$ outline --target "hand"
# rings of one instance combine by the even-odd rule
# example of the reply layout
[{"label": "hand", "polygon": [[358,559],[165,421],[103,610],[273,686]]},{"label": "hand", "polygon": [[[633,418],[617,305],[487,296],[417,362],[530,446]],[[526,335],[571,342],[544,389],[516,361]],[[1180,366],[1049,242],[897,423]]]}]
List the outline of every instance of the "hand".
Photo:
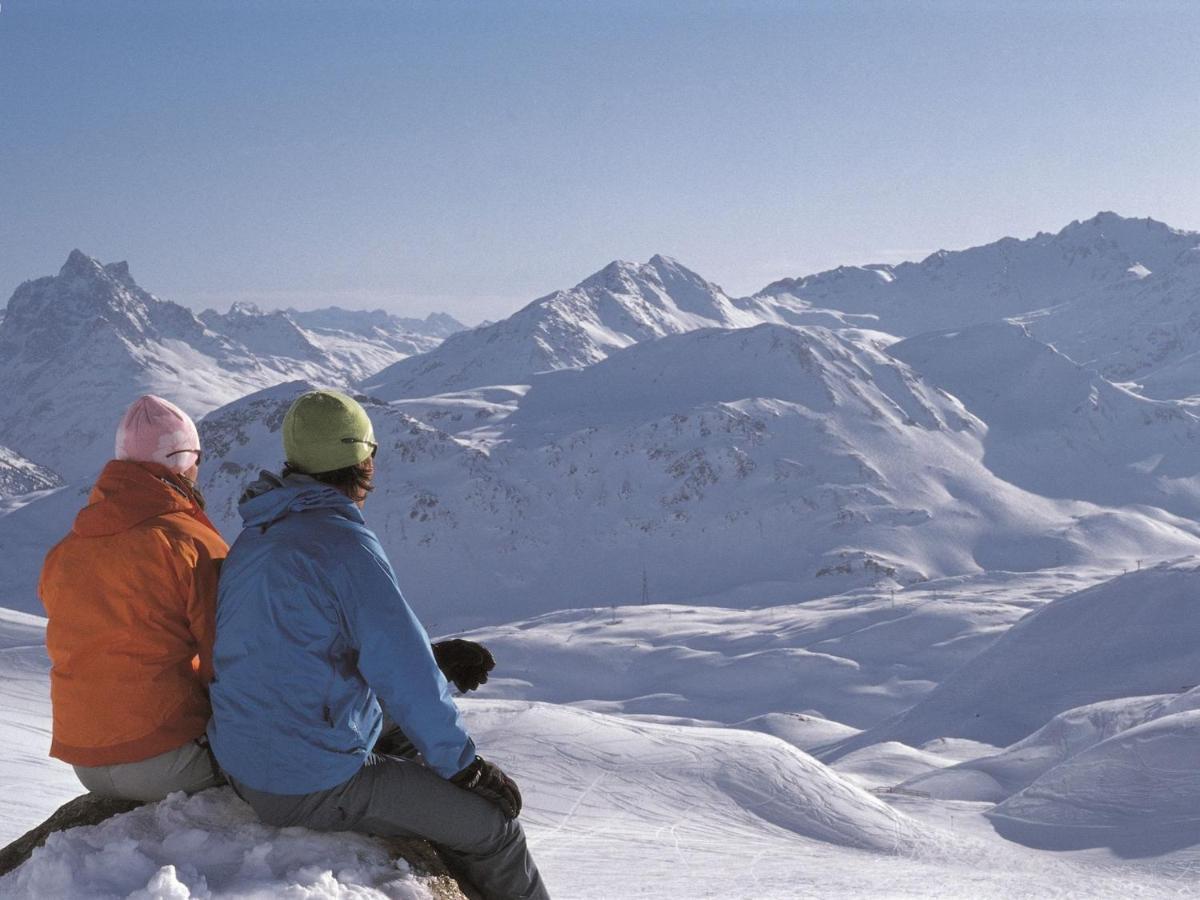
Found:
[{"label": "hand", "polygon": [[522,809],[522,797],[516,783],[497,766],[477,756],[474,762],[450,779],[453,784],[475,793],[497,806],[508,819],[515,819]]},{"label": "hand", "polygon": [[432,648],[436,663],[448,680],[454,683],[459,690],[464,693],[475,689],[488,682],[488,674],[495,666],[495,660],[484,645],[463,639],[452,639],[432,644]]}]

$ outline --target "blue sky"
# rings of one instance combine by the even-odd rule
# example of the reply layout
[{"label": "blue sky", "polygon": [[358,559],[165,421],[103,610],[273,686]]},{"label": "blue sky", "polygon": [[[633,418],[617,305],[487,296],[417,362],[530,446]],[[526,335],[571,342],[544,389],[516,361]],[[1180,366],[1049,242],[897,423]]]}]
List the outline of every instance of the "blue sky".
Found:
[{"label": "blue sky", "polygon": [[147,290],[201,308],[247,298],[266,306],[381,306],[410,315],[443,309],[471,322],[505,315],[536,296],[574,284],[612,259],[671,255],[739,295],[776,280],[846,263],[889,262],[1063,226],[1104,208],[1200,229],[1200,67],[1200,4],[1179,2],[665,2],[441,2],[0,0],[0,296],[27,278],[53,273],[74,246],[106,261],[125,259]]}]

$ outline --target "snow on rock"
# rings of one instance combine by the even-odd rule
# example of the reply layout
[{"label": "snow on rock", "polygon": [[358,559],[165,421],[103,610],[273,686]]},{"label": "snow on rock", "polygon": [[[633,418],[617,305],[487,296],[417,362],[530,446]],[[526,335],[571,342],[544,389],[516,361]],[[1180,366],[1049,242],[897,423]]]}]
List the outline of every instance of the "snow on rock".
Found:
[{"label": "snow on rock", "polygon": [[126,897],[132,900],[207,900],[241,898],[260,900],[279,897],[427,900],[433,897],[425,877],[416,875],[406,863],[393,859],[385,843],[356,833],[323,834],[300,828],[273,828],[260,823],[251,809],[228,788],[218,788],[188,797],[180,793],[97,824],[56,833],[26,862],[0,880],[0,895],[7,897],[44,898]]},{"label": "snow on rock", "polygon": [[[1200,667],[1200,618],[1194,614],[1200,589],[1200,567],[1194,557],[1118,577],[1054,601],[1025,617],[944,681],[912,709],[820,752],[829,760],[880,741],[897,740],[914,746],[937,736],[960,736],[1005,746],[1027,736],[1063,711],[1107,700],[1178,692],[1193,687]],[[1082,713],[1090,723],[1096,709]],[[1070,717],[1060,725],[1071,726]]]},{"label": "snow on rock", "polygon": [[987,813],[1001,832],[1041,846],[1064,842],[1093,846],[1116,843],[1139,845],[1143,852],[1162,852],[1163,847],[1188,846],[1200,841],[1200,780],[1197,776],[1197,763],[1200,758],[1200,709],[1168,714],[1120,732],[1046,772],[1034,782]]},{"label": "snow on rock", "polygon": [[55,472],[31,461],[6,447],[0,446],[0,499],[8,498],[59,487],[63,484],[62,478]]}]

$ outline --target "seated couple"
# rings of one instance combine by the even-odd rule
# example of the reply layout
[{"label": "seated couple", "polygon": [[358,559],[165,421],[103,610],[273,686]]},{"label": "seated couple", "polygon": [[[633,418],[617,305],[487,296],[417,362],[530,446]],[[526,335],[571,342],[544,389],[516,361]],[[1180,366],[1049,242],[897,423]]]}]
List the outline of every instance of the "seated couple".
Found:
[{"label": "seated couple", "polygon": [[73,765],[83,785],[96,794],[147,801],[227,783],[267,824],[426,838],[435,844],[452,870],[487,898],[548,898],[519,823],[521,792],[497,766],[480,757],[450,694],[447,677],[465,692],[485,681],[494,661],[481,645],[459,639],[433,645],[400,591],[395,572],[361,512],[373,485],[376,444],[370,418],[359,403],[335,391],[311,391],[294,401],[282,424],[285,465],[279,474],[264,472],[239,501],[245,528],[230,549],[208,519],[196,481],[202,453],[196,426],[177,406],[149,394],[132,403],[117,429],[115,459],[106,464],[70,532],[46,557],[38,590],[47,612],[53,718],[51,755]]}]

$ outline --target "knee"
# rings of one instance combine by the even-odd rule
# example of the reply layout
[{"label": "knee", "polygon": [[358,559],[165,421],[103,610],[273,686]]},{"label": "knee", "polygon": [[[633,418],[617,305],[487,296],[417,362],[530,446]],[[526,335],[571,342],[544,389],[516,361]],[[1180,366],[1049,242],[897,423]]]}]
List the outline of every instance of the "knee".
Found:
[{"label": "knee", "polygon": [[523,846],[525,842],[525,835],[522,827],[517,819],[509,819],[496,808],[494,814],[489,816],[486,824],[486,828],[474,851],[489,856],[506,853],[516,846]]}]

